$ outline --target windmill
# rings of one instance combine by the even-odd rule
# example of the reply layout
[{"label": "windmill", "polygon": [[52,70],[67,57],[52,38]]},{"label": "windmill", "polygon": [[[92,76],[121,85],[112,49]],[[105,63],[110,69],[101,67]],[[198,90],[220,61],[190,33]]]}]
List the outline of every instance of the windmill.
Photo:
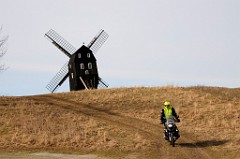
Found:
[{"label": "windmill", "polygon": [[69,58],[69,61],[67,62],[47,85],[46,88],[52,93],[58,89],[61,86],[65,80],[69,77],[70,92],[71,91],[87,89],[95,89],[99,87],[108,87],[108,85],[99,77],[98,72],[96,59],[94,55],[107,39],[108,35],[104,30],[100,30],[100,31],[87,46],[83,45],[78,49],[75,49],[72,45],[57,33],[51,29],[44,35],[48,39]]}]

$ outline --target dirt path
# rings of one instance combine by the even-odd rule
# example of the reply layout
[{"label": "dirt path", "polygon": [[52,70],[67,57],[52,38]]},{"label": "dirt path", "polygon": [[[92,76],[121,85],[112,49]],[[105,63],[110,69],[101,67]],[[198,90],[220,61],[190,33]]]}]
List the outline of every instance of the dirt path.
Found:
[{"label": "dirt path", "polygon": [[6,153],[0,154],[0,158],[3,159],[104,159],[99,157],[98,156],[89,154],[90,155],[72,155],[56,153],[40,152],[42,153],[29,153],[31,154],[23,153]]},{"label": "dirt path", "polygon": [[[140,119],[134,118],[113,112],[109,110],[103,109],[96,106],[86,104],[77,102],[70,100],[57,97],[53,96],[39,96],[37,97],[32,97],[33,100],[42,101],[48,101],[53,107],[57,107],[66,111],[82,114],[88,115],[92,118],[103,121],[109,125],[114,125],[115,127],[119,127],[124,130],[132,132],[136,132],[144,138],[149,140],[151,144],[152,149],[156,149],[154,150],[158,153],[154,154],[158,158],[165,157],[167,156],[172,159],[177,158],[190,158],[195,159],[193,158],[200,159],[198,158],[207,159],[213,158],[205,151],[204,147],[199,147],[194,144],[198,141],[194,141],[191,136],[183,132],[181,134],[182,136],[176,144],[176,148],[173,148],[163,139],[162,134],[161,126]],[[89,156],[94,158],[95,156]]]}]

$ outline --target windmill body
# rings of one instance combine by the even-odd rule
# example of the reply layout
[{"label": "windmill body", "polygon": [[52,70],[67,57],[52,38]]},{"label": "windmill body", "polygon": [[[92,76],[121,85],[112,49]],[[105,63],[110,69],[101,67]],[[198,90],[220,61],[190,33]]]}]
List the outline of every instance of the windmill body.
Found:
[{"label": "windmill body", "polygon": [[78,49],[76,53],[75,53],[71,56],[68,64],[69,72],[69,79],[70,89],[71,91],[85,89],[95,89],[98,87],[99,79],[97,66],[96,59],[94,55],[90,49],[84,45],[79,49]]},{"label": "windmill body", "polygon": [[51,28],[45,35],[50,41],[66,55],[68,56],[69,60],[60,70],[49,83],[46,87],[49,91],[53,93],[57,88],[61,86],[64,81],[69,77],[70,91],[73,91],[87,89],[95,89],[99,87],[99,86],[104,87],[108,87],[108,85],[100,78],[98,74],[97,61],[94,54],[102,45],[106,40],[108,38],[108,34],[102,30],[99,32],[87,46],[83,45],[77,50],[69,43],[63,38],[59,35],[53,30]]}]

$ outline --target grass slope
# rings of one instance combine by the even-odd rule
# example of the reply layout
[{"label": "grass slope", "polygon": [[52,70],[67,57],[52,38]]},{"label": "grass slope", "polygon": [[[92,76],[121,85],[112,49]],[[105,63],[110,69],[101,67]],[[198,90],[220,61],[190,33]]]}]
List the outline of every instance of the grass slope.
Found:
[{"label": "grass slope", "polygon": [[[238,158],[240,137],[240,128],[239,124],[240,118],[240,89],[219,88],[211,87],[167,87],[150,87],[107,89],[91,90],[65,93],[20,97],[0,97],[0,145],[1,149],[17,150],[33,150],[38,149],[84,153],[88,153],[103,154],[111,157],[120,156],[127,158],[178,158],[214,158],[218,157],[227,158]],[[169,143],[163,140],[162,127],[159,123],[159,114],[162,108],[163,103],[166,99],[170,100],[180,116],[181,121],[178,125],[181,135],[174,148],[170,147]]]}]

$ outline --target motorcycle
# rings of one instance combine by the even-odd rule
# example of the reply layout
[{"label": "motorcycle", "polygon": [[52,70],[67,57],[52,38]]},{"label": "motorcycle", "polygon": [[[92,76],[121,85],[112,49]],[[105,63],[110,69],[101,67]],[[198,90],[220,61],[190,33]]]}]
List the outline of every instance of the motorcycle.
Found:
[{"label": "motorcycle", "polygon": [[168,140],[173,147],[175,146],[175,141],[180,137],[178,127],[177,129],[176,122],[180,122],[179,117],[175,118],[176,117],[170,117],[166,119],[164,132],[165,134],[165,139]]}]

